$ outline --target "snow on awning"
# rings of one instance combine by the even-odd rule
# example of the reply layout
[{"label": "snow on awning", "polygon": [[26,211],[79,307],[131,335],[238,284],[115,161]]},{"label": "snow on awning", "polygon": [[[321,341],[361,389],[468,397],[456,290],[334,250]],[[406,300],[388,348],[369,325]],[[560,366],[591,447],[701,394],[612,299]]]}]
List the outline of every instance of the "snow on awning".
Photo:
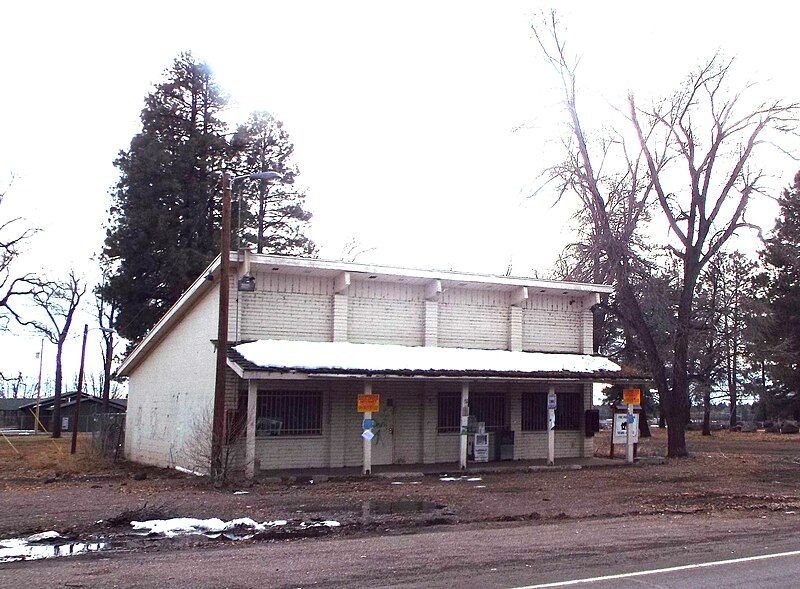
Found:
[{"label": "snow on awning", "polygon": [[294,372],[316,374],[378,374],[408,376],[458,376],[584,378],[588,377],[611,378],[623,376],[619,365],[604,357],[585,354],[526,352],[435,347],[414,347],[410,346],[279,340],[260,340],[231,346],[229,359],[244,372]]}]

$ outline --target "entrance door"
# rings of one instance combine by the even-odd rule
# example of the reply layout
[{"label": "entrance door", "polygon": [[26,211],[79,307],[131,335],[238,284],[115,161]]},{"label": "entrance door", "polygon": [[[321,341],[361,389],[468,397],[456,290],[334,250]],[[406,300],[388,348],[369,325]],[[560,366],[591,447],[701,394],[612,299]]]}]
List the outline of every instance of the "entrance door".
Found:
[{"label": "entrance door", "polygon": [[394,463],[395,404],[395,399],[391,396],[381,392],[380,395],[380,411],[373,414],[373,432],[375,436],[372,441],[373,445],[372,454],[372,463],[377,465]]}]

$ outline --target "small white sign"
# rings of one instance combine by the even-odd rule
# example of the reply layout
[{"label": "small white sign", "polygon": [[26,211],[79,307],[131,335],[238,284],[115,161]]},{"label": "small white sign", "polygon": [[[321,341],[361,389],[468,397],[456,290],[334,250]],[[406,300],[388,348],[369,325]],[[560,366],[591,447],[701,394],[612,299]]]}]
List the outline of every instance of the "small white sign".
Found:
[{"label": "small white sign", "polygon": [[[613,423],[614,427],[613,432],[613,444],[627,444],[627,425],[628,415],[625,413],[615,413]],[[638,443],[639,431],[639,415],[635,413],[632,417],[634,418],[632,426],[632,443]]]},{"label": "small white sign", "polygon": [[63,417],[62,420],[62,430],[65,430],[69,429],[69,417]]},{"label": "small white sign", "polygon": [[555,410],[557,407],[557,395],[553,393],[549,393],[547,399],[547,409],[550,410]]},{"label": "small white sign", "polygon": [[371,441],[373,439],[374,435],[372,431],[368,429],[369,430],[364,430],[361,437],[367,441]]},{"label": "small white sign", "polygon": [[550,410],[548,413],[548,429],[550,430],[554,430],[556,425],[555,412],[554,410]]}]

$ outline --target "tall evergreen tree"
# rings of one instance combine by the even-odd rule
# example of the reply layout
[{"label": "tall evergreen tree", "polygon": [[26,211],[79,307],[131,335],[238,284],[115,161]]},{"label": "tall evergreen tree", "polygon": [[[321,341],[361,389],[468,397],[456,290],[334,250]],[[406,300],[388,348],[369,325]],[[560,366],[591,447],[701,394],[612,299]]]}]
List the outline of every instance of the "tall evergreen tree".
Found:
[{"label": "tall evergreen tree", "polygon": [[[235,151],[234,166],[238,173],[244,174],[264,171],[275,171],[282,175],[282,180],[269,183],[261,181],[247,182],[238,188],[234,205],[234,219],[238,221],[241,240],[234,238],[232,243],[245,247],[254,246],[257,253],[275,253],[293,255],[309,255],[315,252],[315,244],[305,235],[311,215],[305,208],[305,192],[293,182],[299,173],[299,168],[293,161],[294,146],[281,122],[267,112],[259,111],[251,114],[247,121],[238,127],[231,144]],[[238,202],[242,203],[240,212]]]},{"label": "tall evergreen tree", "polygon": [[763,355],[766,360],[766,371],[770,376],[771,384],[764,392],[771,399],[762,399],[765,405],[771,405],[776,412],[800,417],[800,171],[795,175],[793,183],[779,198],[780,212],[762,255],[765,271],[760,278],[764,285],[766,308],[760,331],[764,341]]},{"label": "tall evergreen tree", "polygon": [[120,180],[112,190],[113,199],[104,251],[112,269],[104,296],[118,304],[117,328],[122,337],[137,342],[216,255],[219,227],[220,170],[229,150],[225,137],[226,125],[219,117],[227,102],[218,87],[208,66],[195,60],[191,53],[182,53],[166,71],[163,79],[147,97],[141,114],[142,130],[132,140],[128,150],[121,152],[115,163],[120,172]]}]

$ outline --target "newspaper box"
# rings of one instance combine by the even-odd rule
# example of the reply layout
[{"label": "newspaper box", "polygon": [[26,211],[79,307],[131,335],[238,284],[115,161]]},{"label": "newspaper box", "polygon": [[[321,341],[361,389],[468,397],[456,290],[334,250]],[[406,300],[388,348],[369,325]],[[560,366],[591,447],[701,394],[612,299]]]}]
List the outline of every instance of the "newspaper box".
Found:
[{"label": "newspaper box", "polygon": [[473,446],[473,450],[474,460],[477,462],[489,462],[489,433],[477,433],[474,435]]}]

